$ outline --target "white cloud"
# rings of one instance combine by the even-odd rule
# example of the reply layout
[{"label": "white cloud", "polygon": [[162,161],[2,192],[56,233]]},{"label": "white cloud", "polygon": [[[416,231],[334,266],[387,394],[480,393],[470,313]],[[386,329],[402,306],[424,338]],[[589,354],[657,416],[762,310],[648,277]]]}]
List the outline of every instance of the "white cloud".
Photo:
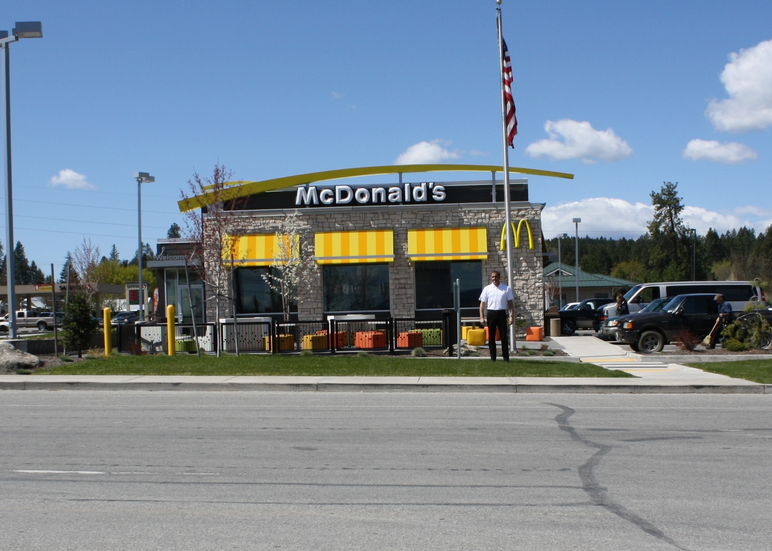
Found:
[{"label": "white cloud", "polygon": [[[616,239],[627,238],[634,239],[646,233],[648,222],[653,219],[654,211],[652,206],[640,202],[633,204],[621,199],[598,197],[545,207],[542,213],[542,228],[546,238],[553,238],[560,234],[566,233],[570,237],[575,236],[575,226],[572,218],[582,218],[579,228],[580,237],[589,236],[594,238],[603,237]],[[721,233],[742,227],[754,228],[759,234],[772,224],[772,210],[753,207],[742,207],[728,213],[709,211],[701,207],[685,206],[681,216],[686,225],[697,230],[698,235],[704,235],[711,228]]]},{"label": "white cloud", "polygon": [[86,181],[86,176],[78,173],[70,169],[64,169],[50,179],[49,184],[54,187],[61,186],[70,189],[90,190],[95,189],[95,186]]},{"label": "white cloud", "polygon": [[729,55],[730,62],[726,65],[720,77],[730,97],[719,101],[714,99],[709,104],[706,114],[717,130],[740,133],[755,130],[761,130],[772,125],[772,40],[762,42],[751,48]]},{"label": "white cloud", "polygon": [[567,119],[556,121],[547,121],[544,128],[551,138],[532,143],[525,150],[526,154],[538,159],[543,156],[558,160],[579,159],[586,164],[592,164],[600,161],[613,162],[632,156],[633,149],[610,128],[602,131],[594,129],[587,120],[581,122]]},{"label": "white cloud", "polygon": [[709,141],[698,139],[693,139],[688,144],[682,155],[684,159],[693,160],[706,160],[716,162],[721,162],[727,164],[738,164],[750,160],[756,160],[758,157],[758,153],[751,148],[743,144],[735,142],[726,142],[722,144],[717,141]]},{"label": "white cloud", "polygon": [[407,150],[398,156],[394,163],[395,165],[416,164],[433,164],[440,163],[447,160],[459,158],[459,154],[442,147],[448,143],[440,139],[429,142],[422,141],[407,148]]}]

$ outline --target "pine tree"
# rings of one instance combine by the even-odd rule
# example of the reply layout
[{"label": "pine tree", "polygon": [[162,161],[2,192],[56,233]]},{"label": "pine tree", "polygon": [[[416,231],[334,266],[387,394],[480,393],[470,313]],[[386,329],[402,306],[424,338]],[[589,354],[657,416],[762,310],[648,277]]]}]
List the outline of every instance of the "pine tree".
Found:
[{"label": "pine tree", "polygon": [[62,339],[66,348],[78,351],[78,357],[82,358],[82,350],[88,348],[93,337],[96,333],[98,328],[98,321],[92,316],[89,304],[89,297],[84,293],[77,292],[70,295],[69,303],[65,307],[65,315],[62,328]]}]

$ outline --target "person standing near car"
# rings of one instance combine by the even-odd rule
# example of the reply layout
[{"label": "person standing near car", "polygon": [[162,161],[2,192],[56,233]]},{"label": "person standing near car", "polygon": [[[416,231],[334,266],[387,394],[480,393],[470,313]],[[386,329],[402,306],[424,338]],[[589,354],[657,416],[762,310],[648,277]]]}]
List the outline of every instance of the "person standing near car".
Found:
[{"label": "person standing near car", "polygon": [[[491,360],[496,361],[497,352],[496,347],[496,334],[498,330],[501,339],[503,360],[509,362],[509,344],[508,325],[514,323],[514,297],[510,286],[500,283],[500,275],[499,271],[492,271],[491,276],[491,284],[483,288],[479,299],[480,303],[479,311],[481,324],[485,325],[487,321],[489,340],[489,348]],[[487,307],[487,320],[484,315]]]},{"label": "person standing near car", "polygon": [[733,310],[731,304],[725,300],[723,294],[718,294],[714,297],[714,301],[718,303],[718,317],[715,325],[710,335],[710,340],[708,348],[715,349],[715,345],[718,338],[721,334],[726,326],[731,320]]},{"label": "person standing near car", "polygon": [[616,303],[615,316],[620,317],[629,314],[629,308],[627,303],[622,294],[618,294],[616,298]]}]

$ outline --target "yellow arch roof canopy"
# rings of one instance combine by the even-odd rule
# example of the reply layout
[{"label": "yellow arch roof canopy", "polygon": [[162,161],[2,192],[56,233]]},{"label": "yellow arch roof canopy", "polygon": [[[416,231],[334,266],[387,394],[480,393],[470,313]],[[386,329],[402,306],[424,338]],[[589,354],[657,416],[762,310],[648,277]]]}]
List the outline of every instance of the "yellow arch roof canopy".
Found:
[{"label": "yellow arch roof canopy", "polygon": [[[448,164],[414,164],[412,165],[391,165],[340,169],[296,175],[260,181],[254,181],[230,182],[226,183],[224,189],[218,192],[211,192],[179,201],[178,205],[181,213],[204,207],[219,201],[226,201],[242,197],[323,181],[373,175],[430,172],[503,172],[503,167],[494,165]],[[574,179],[573,174],[518,167],[509,167],[509,173],[525,174],[568,179]]]}]

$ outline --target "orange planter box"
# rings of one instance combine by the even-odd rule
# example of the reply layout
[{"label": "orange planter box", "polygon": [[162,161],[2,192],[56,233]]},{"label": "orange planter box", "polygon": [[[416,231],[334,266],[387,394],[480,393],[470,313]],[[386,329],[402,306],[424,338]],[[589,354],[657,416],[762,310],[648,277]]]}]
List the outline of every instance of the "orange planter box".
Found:
[{"label": "orange planter box", "polygon": [[[329,347],[332,348],[333,344],[336,349],[342,348],[348,345],[347,333],[343,331],[338,331],[329,337]],[[317,334],[324,335],[328,335],[328,331],[324,330],[317,332]]]},{"label": "orange planter box", "polygon": [[[486,341],[490,340],[489,335],[489,329],[486,325],[485,330]],[[496,334],[496,341],[501,341],[500,329],[497,329]]]},{"label": "orange planter box", "polygon": [[399,333],[398,337],[397,348],[414,348],[423,346],[423,334],[419,331],[414,332],[411,331]]},{"label": "orange planter box", "polygon": [[355,336],[355,347],[364,349],[381,348],[386,348],[386,337],[385,333],[377,331],[363,331],[361,332],[357,332]]},{"label": "orange planter box", "polygon": [[528,327],[526,335],[526,341],[543,341],[543,327]]}]

